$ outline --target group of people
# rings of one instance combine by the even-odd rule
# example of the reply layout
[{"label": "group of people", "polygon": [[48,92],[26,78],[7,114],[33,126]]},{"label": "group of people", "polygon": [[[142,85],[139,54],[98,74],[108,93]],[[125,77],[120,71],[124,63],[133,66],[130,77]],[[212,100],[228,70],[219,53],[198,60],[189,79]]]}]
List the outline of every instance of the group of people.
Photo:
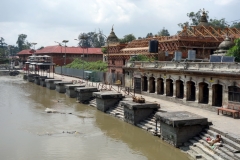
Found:
[{"label": "group of people", "polygon": [[218,134],[218,136],[217,134],[215,139],[211,139],[210,137],[207,137],[206,141],[207,141],[209,145],[211,145],[214,150],[215,148],[215,150],[219,148],[220,145],[222,145],[222,140],[221,135]]}]

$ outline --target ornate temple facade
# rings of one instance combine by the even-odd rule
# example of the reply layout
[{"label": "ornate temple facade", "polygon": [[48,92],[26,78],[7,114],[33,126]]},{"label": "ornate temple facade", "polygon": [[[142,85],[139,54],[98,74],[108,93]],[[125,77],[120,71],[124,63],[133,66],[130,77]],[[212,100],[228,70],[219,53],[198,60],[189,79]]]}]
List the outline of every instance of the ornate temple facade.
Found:
[{"label": "ornate temple facade", "polygon": [[[233,44],[233,40],[240,37],[240,30],[235,28],[216,28],[209,26],[204,11],[198,26],[185,27],[178,35],[165,37],[154,37],[158,42],[158,53],[152,54],[148,52],[148,43],[152,38],[148,38],[140,40],[136,40],[129,43],[126,47],[119,51],[119,55],[129,58],[133,54],[144,54],[153,57],[157,57],[159,61],[147,62],[127,62],[125,66],[123,67],[125,76],[125,87],[129,87],[133,92],[154,97],[188,105],[196,107],[205,108],[211,110],[215,110],[217,106],[222,106],[231,102],[240,104],[240,64],[233,62],[210,62],[209,60],[211,55],[224,55]],[[171,61],[174,57],[175,50],[182,52],[182,58],[186,61]],[[195,50],[196,56],[196,61],[187,61],[188,54],[188,50]]]}]

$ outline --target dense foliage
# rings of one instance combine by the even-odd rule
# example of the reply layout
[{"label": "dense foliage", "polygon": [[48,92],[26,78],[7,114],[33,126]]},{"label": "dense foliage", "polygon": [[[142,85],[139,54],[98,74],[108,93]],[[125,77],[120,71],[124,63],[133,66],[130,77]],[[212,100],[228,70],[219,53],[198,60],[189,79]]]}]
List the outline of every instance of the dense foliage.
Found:
[{"label": "dense foliage", "polygon": [[75,59],[73,62],[65,66],[68,68],[81,69],[93,71],[103,71],[103,72],[107,71],[107,63],[103,62],[104,61],[88,62],[78,59]]},{"label": "dense foliage", "polygon": [[132,34],[127,34],[129,35],[125,35],[122,39],[119,39],[120,43],[126,43],[131,42],[131,41],[136,39],[136,37]]},{"label": "dense foliage", "polygon": [[21,34],[17,36],[19,37],[18,38],[16,44],[18,45],[19,51],[20,51],[27,49],[31,49],[29,48],[33,45],[26,40],[27,36],[26,34]]},{"label": "dense foliage", "polygon": [[154,59],[153,58],[149,58],[149,57],[145,55],[139,54],[140,55],[132,56],[129,61],[154,61]]},{"label": "dense foliage", "polygon": [[235,46],[234,46],[230,49],[229,49],[227,54],[228,56],[232,56],[235,57],[235,61],[238,62],[240,62],[240,38],[238,39],[237,39],[233,42],[235,42]]},{"label": "dense foliage", "polygon": [[[200,8],[200,10],[195,13],[196,12],[193,12],[187,13],[187,17],[188,17],[190,21],[188,21],[183,23],[179,23],[178,26],[182,28],[186,26],[188,27],[192,25],[195,26],[197,26],[198,25],[203,11]],[[226,23],[225,18],[218,19],[214,18],[215,19],[209,19],[209,14],[208,16],[209,12],[207,11],[205,11],[206,17],[210,26],[221,28],[223,28],[228,27],[227,21]],[[240,28],[240,22],[234,22],[233,24],[229,26],[230,27]]]},{"label": "dense foliage", "polygon": [[103,34],[101,30],[97,31],[99,32],[92,32],[84,33],[80,33],[78,37],[78,46],[83,47],[85,47],[92,48],[90,47],[99,48],[105,45],[106,41],[106,37]]}]

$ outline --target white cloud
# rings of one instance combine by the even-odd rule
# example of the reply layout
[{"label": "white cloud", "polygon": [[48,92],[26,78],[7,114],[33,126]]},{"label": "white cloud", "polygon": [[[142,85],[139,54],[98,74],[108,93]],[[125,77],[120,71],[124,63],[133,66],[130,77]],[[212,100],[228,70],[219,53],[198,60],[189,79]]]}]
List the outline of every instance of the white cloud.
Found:
[{"label": "white cloud", "polygon": [[230,21],[240,19],[236,13],[240,4],[240,0],[203,0],[199,1],[193,0],[113,0],[73,0],[69,1],[65,0],[30,0],[32,1],[26,0],[19,1],[13,0],[1,0],[1,7],[0,14],[5,16],[0,16],[0,37],[3,37],[8,44],[15,44],[17,39],[18,34],[24,33],[28,35],[27,40],[30,42],[36,42],[39,44],[35,47],[54,45],[54,41],[60,41],[67,38],[70,46],[78,44],[74,39],[82,32],[88,32],[100,29],[104,32],[105,35],[109,35],[112,25],[114,24],[115,32],[119,38],[131,33],[137,37],[142,36],[146,36],[147,33],[151,32],[155,34],[164,27],[169,30],[170,34],[175,34],[180,28],[176,25],[179,23],[188,21],[187,13],[192,12],[190,11],[196,12],[200,9],[204,8],[209,11],[210,17],[217,18],[226,18],[226,21]]}]

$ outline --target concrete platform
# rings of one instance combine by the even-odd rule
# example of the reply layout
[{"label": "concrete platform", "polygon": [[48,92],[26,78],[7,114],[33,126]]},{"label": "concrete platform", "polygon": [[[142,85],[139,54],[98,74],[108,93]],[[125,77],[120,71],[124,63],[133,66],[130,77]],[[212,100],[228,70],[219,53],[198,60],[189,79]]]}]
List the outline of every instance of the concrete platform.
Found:
[{"label": "concrete platform", "polygon": [[55,90],[56,88],[56,84],[53,83],[57,81],[63,81],[59,79],[45,79],[46,85],[46,87],[52,90]]},{"label": "concrete platform", "polygon": [[121,93],[111,92],[93,92],[93,97],[97,98],[96,99],[97,107],[97,109],[103,112],[106,112],[109,108],[114,106],[121,100],[122,100],[123,97]]},{"label": "concrete platform", "polygon": [[60,93],[65,93],[66,91],[65,85],[69,84],[73,84],[73,82],[71,81],[55,81],[54,83],[56,87],[56,91]]},{"label": "concrete platform", "polygon": [[39,74],[31,74],[27,75],[27,78],[29,82],[34,82],[35,79],[34,78],[35,76],[39,76]]},{"label": "concrete platform", "polygon": [[93,92],[99,92],[99,90],[95,87],[86,87],[82,88],[83,87],[79,88],[75,88],[75,90],[77,94],[77,99],[78,101],[83,103],[87,103],[91,100],[93,99]]},{"label": "concrete platform", "polygon": [[185,111],[179,111],[177,112],[159,112],[155,114],[156,120],[160,122],[161,138],[168,142],[176,147],[182,146],[182,145],[190,139],[194,137],[204,130],[208,125],[208,119],[204,117],[200,116],[196,114]]},{"label": "concrete platform", "polygon": [[135,125],[141,121],[147,118],[148,117],[160,108],[158,104],[157,103],[147,102],[147,101],[144,103],[138,103],[131,101],[122,101],[121,100],[120,105],[124,106],[124,120],[129,123]]},{"label": "concrete platform", "polygon": [[45,80],[48,79],[53,79],[55,78],[51,78],[43,76],[44,77],[39,77],[40,84],[42,87],[46,87],[46,83]]},{"label": "concrete platform", "polygon": [[71,98],[76,98],[77,96],[77,91],[76,93],[75,88],[78,88],[85,87],[85,85],[75,84],[66,84],[65,87],[66,91],[66,95],[67,95]]},{"label": "concrete platform", "polygon": [[38,85],[40,85],[40,78],[42,77],[43,78],[47,78],[47,76],[34,76],[34,83]]}]

